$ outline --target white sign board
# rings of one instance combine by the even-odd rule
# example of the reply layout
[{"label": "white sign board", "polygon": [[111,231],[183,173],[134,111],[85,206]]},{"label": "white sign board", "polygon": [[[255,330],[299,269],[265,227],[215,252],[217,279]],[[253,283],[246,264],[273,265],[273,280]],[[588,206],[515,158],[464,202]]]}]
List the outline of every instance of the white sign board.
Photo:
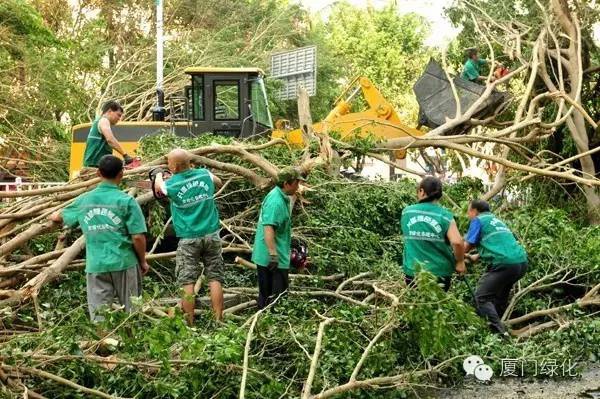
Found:
[{"label": "white sign board", "polygon": [[277,98],[282,100],[297,99],[297,87],[301,86],[305,88],[310,96],[316,95],[316,74],[317,70],[316,57],[317,50],[315,46],[310,46],[288,51],[273,54],[271,58],[271,78],[279,79],[283,82],[283,86],[275,94]]}]

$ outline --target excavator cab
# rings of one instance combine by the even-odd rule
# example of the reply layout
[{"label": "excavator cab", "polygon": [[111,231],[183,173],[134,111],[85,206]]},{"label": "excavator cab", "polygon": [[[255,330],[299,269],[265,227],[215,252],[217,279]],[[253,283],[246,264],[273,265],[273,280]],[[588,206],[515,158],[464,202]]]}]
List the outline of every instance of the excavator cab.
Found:
[{"label": "excavator cab", "polygon": [[[182,137],[190,137],[207,133],[213,133],[243,139],[271,131],[273,126],[264,83],[264,72],[258,68],[230,68],[190,67],[183,71],[190,76],[190,84],[185,87],[182,93],[167,98],[164,121],[123,121],[112,127],[113,132],[127,153],[134,155],[140,139],[167,131]],[[70,164],[70,176],[74,179],[82,168],[84,151],[91,124],[87,123],[74,126],[72,130],[72,138]]]},{"label": "excavator cab", "polygon": [[[273,128],[263,77],[264,73],[259,68],[205,68],[191,67],[183,71],[191,77],[191,84],[185,88],[185,97],[189,106],[185,120],[190,123],[189,129],[192,134],[209,132],[237,138],[245,138],[264,133]],[[177,106],[170,107],[173,113],[171,117],[177,117]]]}]

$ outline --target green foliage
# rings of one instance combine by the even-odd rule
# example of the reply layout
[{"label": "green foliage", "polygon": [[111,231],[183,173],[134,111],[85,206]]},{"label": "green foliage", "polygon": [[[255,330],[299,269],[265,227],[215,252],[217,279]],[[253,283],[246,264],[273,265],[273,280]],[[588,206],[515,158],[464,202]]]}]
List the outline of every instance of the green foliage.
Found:
[{"label": "green foliage", "polygon": [[412,90],[412,85],[421,74],[432,52],[424,46],[424,41],[429,31],[429,26],[423,18],[414,14],[400,15],[393,4],[379,10],[371,8],[365,9],[354,7],[346,2],[338,2],[332,8],[331,13],[323,29],[326,40],[332,56],[344,67],[346,81],[358,75],[367,76],[381,89],[382,93],[395,107],[403,119],[416,120],[417,107]]},{"label": "green foliage", "polygon": [[148,228],[148,232],[151,237],[158,238],[162,238],[162,232],[164,225],[168,219],[166,206],[157,201],[152,203],[149,207],[148,211],[148,215],[146,221]]},{"label": "green foliage", "polygon": [[[397,311],[377,310],[331,299],[290,295],[279,300],[275,309],[261,314],[253,334],[247,389],[249,398],[299,396],[310,365],[304,350],[312,353],[320,320],[316,312],[336,319],[326,330],[314,388],[315,392],[346,382],[368,342],[386,323],[391,322],[397,327],[383,336],[364,363],[360,379],[409,372],[427,362],[433,365],[452,358],[445,381],[453,385],[463,377],[462,360],[469,354],[481,355],[497,373],[504,358],[582,362],[597,359],[600,340],[598,320],[579,310],[572,310],[579,317],[572,328],[546,332],[527,340],[504,341],[490,334],[485,323],[476,315],[466,285],[456,279],[447,295],[438,287],[432,274],[420,273],[416,289],[405,290],[400,264],[402,245],[398,230],[398,220],[403,207],[414,202],[415,185],[411,180],[393,183],[349,181],[312,173],[309,182],[312,187],[303,210],[295,213],[293,234],[308,240],[314,273],[354,273],[374,271],[381,287],[401,298]],[[247,329],[241,323],[253,314],[249,310],[240,321],[230,318],[223,324],[213,323],[209,309],[203,307],[195,328],[187,328],[179,311],[174,318],[163,318],[137,313],[108,312],[101,326],[93,326],[86,317],[84,276],[76,271],[54,286],[44,289],[39,297],[44,333],[13,339],[0,348],[0,354],[12,364],[37,365],[37,360],[27,354],[44,347],[45,353],[80,355],[79,342],[98,340],[98,330],[109,331],[120,344],[111,351],[119,360],[156,364],[151,370],[141,366],[118,365],[109,372],[100,363],[59,357],[43,364],[46,370],[114,395],[129,397],[234,397],[238,394]],[[500,213],[526,246],[530,259],[530,269],[522,281],[523,286],[551,273],[561,267],[580,276],[575,283],[589,285],[600,280],[600,230],[594,227],[580,228],[563,210],[522,207]],[[179,296],[171,265],[153,265],[160,274],[151,273],[144,283],[144,304],[159,298]],[[572,302],[569,286],[562,286],[563,293],[547,290],[532,292],[516,305],[516,316],[536,309]],[[46,380],[34,380],[30,386],[48,397],[65,398],[74,396],[73,392]],[[255,273],[227,267],[225,286],[254,285]],[[394,398],[412,395],[407,391],[385,391],[364,389],[341,396],[357,398]],[[478,181],[464,180],[446,190],[454,196],[469,196],[480,189]],[[34,310],[29,308],[4,326],[36,323]],[[336,287],[331,283],[305,280],[294,289],[314,290]],[[289,155],[273,152],[271,162],[280,163]],[[472,286],[482,271],[476,266],[469,277]],[[158,142],[172,144],[168,138],[157,138]]]},{"label": "green foliage", "polygon": [[[395,267],[388,262],[399,257],[402,247],[399,229],[400,216],[403,208],[414,201],[414,184],[408,181],[401,183],[330,181],[324,176],[325,180],[313,185],[313,190],[307,198],[310,202],[313,212],[299,215],[295,232],[311,244],[311,255],[316,266],[323,272],[338,270],[353,274],[364,268],[366,261],[369,271],[387,267]],[[309,182],[320,178],[312,175]]]},{"label": "green foliage", "polygon": [[[491,58],[489,47],[482,37],[482,32],[488,36],[496,60],[501,62],[510,69],[515,69],[522,64],[517,57],[509,55],[504,38],[506,33],[498,26],[517,26],[522,35],[522,40],[520,50],[523,58],[531,59],[534,43],[541,31],[546,28],[545,17],[551,17],[552,7],[546,7],[547,3],[532,0],[506,1],[499,2],[480,0],[466,2],[453,2],[444,12],[455,26],[462,28],[449,52],[449,61],[456,71],[460,71],[466,59],[465,49],[478,46],[480,53],[480,58]],[[583,42],[581,56],[583,70],[588,69],[600,59],[600,52],[594,38],[594,28],[600,19],[600,10],[595,3],[584,1],[573,1],[568,4],[578,18]],[[553,137],[536,145],[531,145],[536,153],[547,149],[566,158],[578,153],[570,136],[568,126],[560,126]],[[581,94],[582,104],[595,121],[600,114],[600,109],[596,91],[598,82],[598,74],[584,74]],[[552,121],[556,118],[557,104],[548,102],[545,106],[542,115],[544,121]],[[511,93],[522,93],[525,89],[524,79],[512,79],[509,84]],[[591,148],[599,142],[598,132],[588,126],[588,133]],[[518,105],[512,104],[499,120],[512,120]],[[539,77],[534,84],[534,92],[540,93],[549,90]],[[547,70],[555,70],[555,66],[549,60],[545,60]],[[550,72],[552,82],[558,87],[558,77]],[[499,25],[487,24],[488,17]],[[566,188],[572,196],[577,189]],[[479,31],[474,22],[479,21]],[[528,76],[528,69],[522,76]],[[560,46],[566,46],[563,41]]]}]

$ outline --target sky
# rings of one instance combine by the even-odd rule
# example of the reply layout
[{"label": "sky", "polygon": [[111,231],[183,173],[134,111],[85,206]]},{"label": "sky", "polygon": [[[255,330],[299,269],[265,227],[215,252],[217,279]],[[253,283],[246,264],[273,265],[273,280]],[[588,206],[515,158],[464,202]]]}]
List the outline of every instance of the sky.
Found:
[{"label": "sky", "polygon": [[[458,30],[452,27],[450,22],[443,14],[443,8],[451,4],[453,0],[396,0],[399,13],[408,13],[413,12],[421,15],[427,19],[431,24],[432,28],[432,32],[426,42],[427,45],[438,47],[443,47],[458,34]],[[337,2],[337,0],[297,0],[304,6],[314,13],[318,13],[326,18],[331,5]],[[376,8],[380,8],[389,4],[390,0],[346,0],[347,2],[360,7],[365,7],[369,4]]]}]

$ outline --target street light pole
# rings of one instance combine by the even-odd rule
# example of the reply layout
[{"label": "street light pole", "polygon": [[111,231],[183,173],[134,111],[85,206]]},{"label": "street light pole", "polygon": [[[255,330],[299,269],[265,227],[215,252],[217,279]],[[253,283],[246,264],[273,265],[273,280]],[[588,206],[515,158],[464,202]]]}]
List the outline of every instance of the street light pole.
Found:
[{"label": "street light pole", "polygon": [[156,84],[157,102],[155,107],[153,108],[152,113],[153,120],[158,121],[164,121],[165,115],[163,81],[163,47],[164,43],[163,24],[163,0],[156,0]]}]

